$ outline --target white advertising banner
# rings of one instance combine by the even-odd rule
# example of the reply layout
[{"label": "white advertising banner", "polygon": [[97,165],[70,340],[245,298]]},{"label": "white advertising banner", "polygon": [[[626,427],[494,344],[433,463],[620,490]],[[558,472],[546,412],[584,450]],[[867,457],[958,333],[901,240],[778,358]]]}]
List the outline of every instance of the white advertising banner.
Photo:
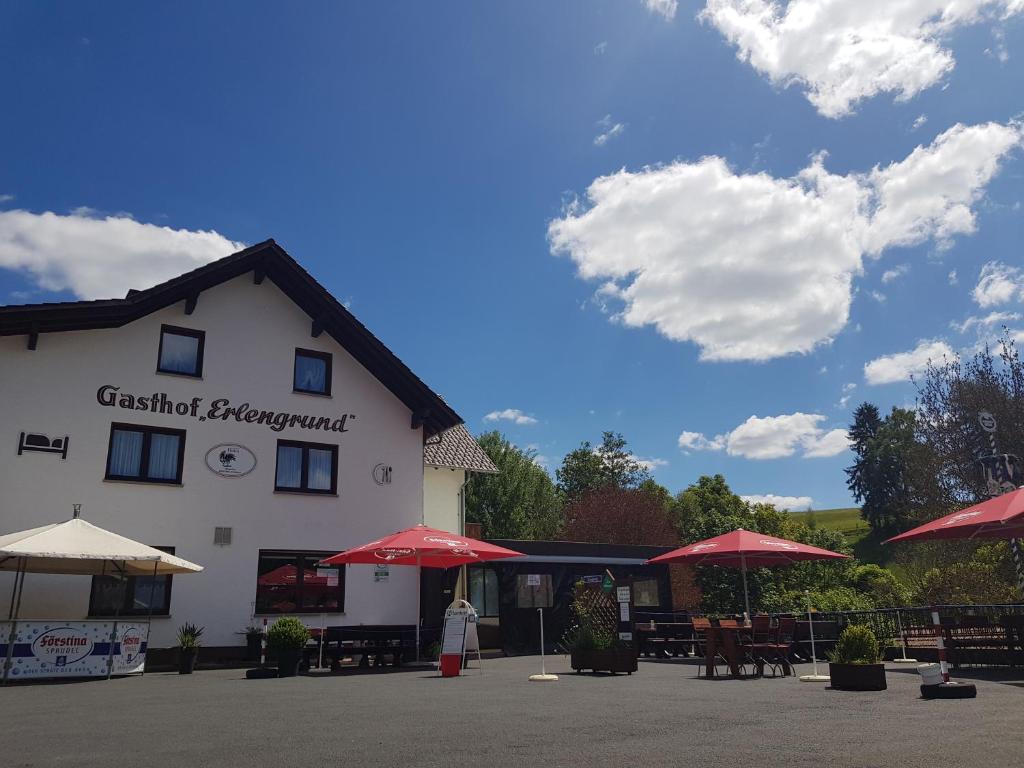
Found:
[{"label": "white advertising banner", "polygon": [[145,622],[118,621],[89,621],[71,622],[49,621],[17,621],[13,649],[7,648],[12,622],[0,622],[0,659],[10,657],[9,680],[63,677],[83,677],[106,676],[108,660],[111,656],[111,634],[115,634],[111,672],[116,675],[140,672],[144,670],[148,630]]}]

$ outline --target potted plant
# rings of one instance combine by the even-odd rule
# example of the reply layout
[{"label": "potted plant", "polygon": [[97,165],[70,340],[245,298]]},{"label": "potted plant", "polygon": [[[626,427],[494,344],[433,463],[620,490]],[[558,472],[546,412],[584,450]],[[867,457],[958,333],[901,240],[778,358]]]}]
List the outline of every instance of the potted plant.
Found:
[{"label": "potted plant", "polygon": [[245,628],[244,632],[246,639],[246,661],[258,662],[261,656],[263,632],[262,627],[255,625],[250,625]]},{"label": "potted plant", "polygon": [[577,672],[587,668],[593,671],[624,672],[630,674],[637,669],[637,656],[634,648],[619,643],[616,631],[615,617],[607,615],[602,594],[578,585],[572,606],[575,622],[564,637],[565,644],[569,647],[571,667]]},{"label": "potted plant", "polygon": [[299,666],[302,660],[302,651],[310,637],[310,633],[306,626],[298,619],[293,617],[285,617],[275,621],[268,631],[267,639],[269,648],[275,651],[278,665],[278,677],[291,677],[297,675]]},{"label": "potted plant", "polygon": [[887,689],[884,663],[881,663],[881,651],[877,638],[870,628],[863,626],[849,626],[841,633],[830,657],[829,670],[832,688],[841,690],[862,691],[878,691]]},{"label": "potted plant", "polygon": [[192,674],[195,666],[198,650],[201,644],[201,637],[205,628],[190,623],[186,623],[179,627],[177,636],[179,652],[178,656],[179,664],[179,674]]}]

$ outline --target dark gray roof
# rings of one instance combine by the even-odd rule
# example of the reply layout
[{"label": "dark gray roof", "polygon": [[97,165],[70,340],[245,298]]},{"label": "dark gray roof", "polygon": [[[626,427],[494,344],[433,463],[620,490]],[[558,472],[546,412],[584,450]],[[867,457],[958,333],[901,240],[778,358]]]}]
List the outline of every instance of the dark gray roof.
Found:
[{"label": "dark gray roof", "polygon": [[428,439],[424,446],[424,464],[430,466],[454,468],[483,473],[497,473],[498,470],[480,445],[463,424],[459,424]]},{"label": "dark gray roof", "polygon": [[269,278],[311,318],[311,336],[327,332],[412,411],[411,427],[417,428],[422,425],[427,436],[435,435],[461,422],[462,418],[422,381],[280,246],[272,238],[148,289],[130,292],[126,298],[0,307],[0,336],[27,335],[30,349],[34,349],[40,333],[120,327],[132,321],[183,300],[194,303],[203,301],[202,291],[251,271],[257,284]]}]

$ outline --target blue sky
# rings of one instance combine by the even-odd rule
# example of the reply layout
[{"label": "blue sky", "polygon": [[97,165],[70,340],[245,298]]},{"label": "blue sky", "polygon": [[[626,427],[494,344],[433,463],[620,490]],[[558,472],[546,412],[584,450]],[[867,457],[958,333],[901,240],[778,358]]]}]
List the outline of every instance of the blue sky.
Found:
[{"label": "blue sky", "polygon": [[[1013,0],[972,0],[961,16],[936,15],[934,0],[915,0],[893,19],[880,0],[853,7],[822,0],[789,3],[815,12],[809,29],[730,0],[482,3],[104,4],[5,3],[0,9],[0,69],[5,117],[0,125],[0,303],[21,303],[113,295],[164,279],[244,244],[274,237],[456,409],[476,433],[496,426],[555,465],[564,453],[606,429],[619,430],[673,492],[705,473],[723,472],[738,493],[809,497],[818,509],[849,503],[842,470],[851,461],[838,433],[865,398],[885,408],[914,402],[907,375],[931,355],[969,351],[1005,323],[1019,333],[1024,305],[1024,164],[1019,117],[1024,111],[1024,8]],[[873,56],[862,57],[853,42],[875,34]]]}]

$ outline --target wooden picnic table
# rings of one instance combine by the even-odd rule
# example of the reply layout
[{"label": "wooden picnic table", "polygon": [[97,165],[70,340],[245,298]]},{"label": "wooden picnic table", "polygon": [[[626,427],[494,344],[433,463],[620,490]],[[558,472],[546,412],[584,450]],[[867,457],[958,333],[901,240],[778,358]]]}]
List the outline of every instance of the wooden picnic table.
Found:
[{"label": "wooden picnic table", "polygon": [[657,622],[653,627],[648,624],[637,624],[635,627],[638,655],[648,655],[653,651],[658,658],[667,658],[669,654],[676,656],[681,651],[684,656],[690,656],[690,649],[694,647],[695,641],[692,622]]}]

